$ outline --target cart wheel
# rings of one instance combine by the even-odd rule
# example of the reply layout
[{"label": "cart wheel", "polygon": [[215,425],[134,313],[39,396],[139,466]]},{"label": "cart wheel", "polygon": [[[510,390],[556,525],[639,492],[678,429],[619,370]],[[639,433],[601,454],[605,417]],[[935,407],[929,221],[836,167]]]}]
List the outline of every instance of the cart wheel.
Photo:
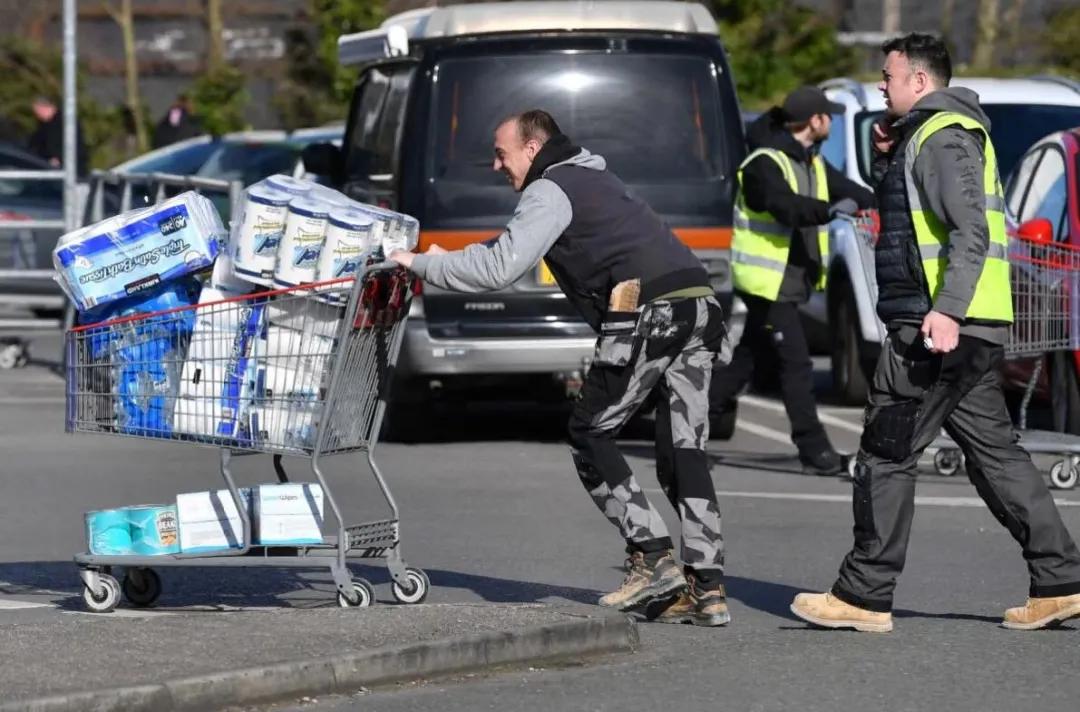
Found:
[{"label": "cart wheel", "polygon": [[374,593],[373,588],[369,582],[363,579],[357,579],[353,581],[353,589],[355,597],[352,601],[342,593],[338,593],[338,605],[343,608],[362,607],[367,607],[371,605],[374,600]]},{"label": "cart wheel", "polygon": [[18,366],[21,359],[25,359],[22,346],[17,343],[13,344],[9,344],[0,348],[0,369],[7,370],[12,369]]},{"label": "cart wheel", "polygon": [[95,613],[105,613],[112,612],[120,601],[121,589],[119,582],[111,575],[99,573],[98,578],[101,585],[101,590],[94,592],[84,586],[83,593],[84,602],[88,610]]},{"label": "cart wheel", "polygon": [[400,586],[396,581],[392,583],[392,594],[398,602],[406,604],[417,604],[423,602],[427,597],[430,587],[429,578],[423,570],[413,567],[406,568],[407,587]]},{"label": "cart wheel", "polygon": [[952,476],[956,474],[960,467],[961,461],[961,457],[958,450],[953,449],[941,449],[936,452],[934,456],[934,464],[937,474],[944,476]]},{"label": "cart wheel", "polygon": [[122,587],[123,595],[128,602],[137,607],[147,607],[153,605],[160,596],[162,589],[160,577],[153,569],[140,567],[136,569],[128,569],[123,580]]},{"label": "cart wheel", "polygon": [[1059,460],[1051,468],[1049,474],[1051,486],[1057,489],[1071,489],[1075,488],[1080,478],[1080,474],[1077,467],[1073,466],[1069,460]]}]

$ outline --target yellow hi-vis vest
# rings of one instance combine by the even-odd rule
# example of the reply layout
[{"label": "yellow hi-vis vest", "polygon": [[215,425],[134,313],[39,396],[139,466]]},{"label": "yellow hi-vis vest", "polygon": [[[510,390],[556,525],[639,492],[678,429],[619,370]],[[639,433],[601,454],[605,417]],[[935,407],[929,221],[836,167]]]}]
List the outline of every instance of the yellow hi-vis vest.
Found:
[{"label": "yellow hi-vis vest", "polygon": [[986,258],[965,318],[1012,322],[1013,315],[1008,258],[1008,245],[1005,223],[1003,190],[999,179],[995,152],[986,128],[974,119],[955,112],[940,112],[925,121],[915,132],[907,146],[905,156],[905,178],[908,198],[916,238],[931,300],[935,299],[942,285],[949,252],[949,227],[931,211],[924,208],[920,186],[915,185],[913,178],[913,166],[920,150],[930,136],[946,127],[955,126],[983,133],[985,158],[984,175],[985,208],[990,240]]},{"label": "yellow hi-vis vest", "polygon": [[[828,202],[828,189],[824,161],[820,156],[814,156],[810,165],[810,185],[801,190],[792,161],[784,152],[774,149],[757,149],[744,160],[737,172],[738,195],[735,202],[732,253],[733,281],[736,290],[773,301],[778,297],[789,255],[792,227],[777,222],[770,213],[753,211],[746,206],[742,185],[744,168],[752,161],[761,156],[766,156],[778,164],[789,186],[794,193]],[[828,262],[828,225],[821,225],[817,231],[822,268],[815,285],[817,289],[824,289]]]}]

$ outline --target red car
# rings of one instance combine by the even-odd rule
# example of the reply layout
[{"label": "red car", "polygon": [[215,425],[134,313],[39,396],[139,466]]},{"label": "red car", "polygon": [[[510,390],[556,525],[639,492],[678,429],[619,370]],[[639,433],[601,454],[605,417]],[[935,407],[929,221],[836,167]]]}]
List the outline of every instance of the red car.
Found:
[{"label": "red car", "polygon": [[[1065,260],[1080,266],[1080,127],[1049,135],[1036,143],[1021,158],[1009,179],[1005,194],[1010,233],[1029,242],[1059,245],[1069,248]],[[1043,357],[1043,367],[1036,381],[1035,399],[1050,406],[1053,429],[1080,435],[1080,351],[1055,351]],[[1006,362],[1004,372],[1005,382],[1011,393],[1022,395],[1039,359],[1017,359]],[[1055,304],[1071,305],[1073,319],[1080,318],[1080,303],[1064,294]],[[1019,300],[1029,298],[1014,269],[1014,286],[1020,310],[1025,308]]]}]

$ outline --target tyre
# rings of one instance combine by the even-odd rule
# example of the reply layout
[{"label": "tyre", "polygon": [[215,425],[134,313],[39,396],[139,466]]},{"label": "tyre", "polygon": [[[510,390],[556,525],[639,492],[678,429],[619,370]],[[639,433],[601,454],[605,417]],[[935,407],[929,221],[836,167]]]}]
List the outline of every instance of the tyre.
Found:
[{"label": "tyre", "polygon": [[868,392],[867,380],[862,359],[861,336],[859,332],[857,314],[850,291],[846,290],[844,294],[831,312],[830,325],[834,338],[830,355],[833,386],[836,395],[844,404],[861,405],[865,403]]},{"label": "tyre", "polygon": [[162,589],[160,577],[154,570],[147,568],[128,569],[124,577],[122,588],[124,597],[128,602],[137,607],[147,607],[153,605],[160,596]]},{"label": "tyre", "polygon": [[119,603],[121,595],[121,588],[119,583],[113,576],[103,573],[98,573],[99,587],[98,591],[92,591],[84,585],[83,600],[88,611],[95,613],[105,613],[112,612]]},{"label": "tyre", "polygon": [[392,584],[392,594],[398,602],[406,604],[417,604],[423,602],[427,597],[430,587],[430,582],[425,572],[419,568],[407,567],[406,574],[408,585],[404,588],[395,581]]},{"label": "tyre", "polygon": [[1056,489],[1074,489],[1080,479],[1080,471],[1069,458],[1057,461],[1052,467],[1049,473],[1051,486]]},{"label": "tyre", "polygon": [[952,476],[956,474],[960,467],[962,459],[959,451],[955,449],[941,449],[936,452],[934,456],[934,465],[936,473],[943,476]]},{"label": "tyre", "polygon": [[339,592],[337,598],[339,606],[343,608],[364,607],[368,607],[374,602],[374,593],[373,588],[370,583],[363,579],[355,579],[353,582],[353,599],[347,597],[341,592]]},{"label": "tyre", "polygon": [[1080,389],[1073,352],[1056,352],[1049,358],[1050,377],[1051,409],[1054,431],[1080,435]]}]

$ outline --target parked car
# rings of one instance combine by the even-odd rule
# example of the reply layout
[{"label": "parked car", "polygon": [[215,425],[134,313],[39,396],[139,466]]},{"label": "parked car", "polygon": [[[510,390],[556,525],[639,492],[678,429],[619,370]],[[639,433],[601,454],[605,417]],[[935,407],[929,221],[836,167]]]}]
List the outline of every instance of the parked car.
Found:
[{"label": "parked car", "polygon": [[[33,180],[0,178],[0,221],[63,220],[63,183],[58,180]],[[51,249],[62,230],[54,229],[4,229],[0,234],[0,269],[51,269]],[[38,278],[16,278],[0,280],[0,301],[15,300],[43,315],[63,306],[63,296],[54,281]],[[55,170],[46,161],[11,144],[0,144],[0,170]]]},{"label": "parked car", "polygon": [[[814,349],[830,355],[834,390],[843,400],[857,405],[865,402],[868,380],[880,349],[880,324],[875,311],[876,295],[868,283],[851,224],[837,220],[830,228],[830,260],[827,292],[816,294],[802,310]],[[1046,134],[1080,124],[1080,82],[1051,77],[1023,79],[987,79],[959,77],[951,85],[970,88],[979,94],[982,107],[991,120],[991,134],[1003,179],[1008,175],[1029,146]],[[830,99],[845,104],[846,114],[835,117],[831,135],[822,148],[823,157],[858,183],[869,184],[871,157],[871,127],[885,110],[884,100],[874,83],[861,84],[849,79],[833,79],[821,85]]]},{"label": "parked car", "polygon": [[[339,39],[341,62],[361,66],[341,151],[313,145],[304,153],[310,169],[335,177],[347,195],[414,215],[421,223],[421,250],[434,243],[450,250],[496,236],[510,217],[518,198],[492,166],[492,133],[500,118],[535,106],[549,110],[575,142],[606,158],[611,169],[662,215],[705,264],[717,292],[730,301],[729,257],[734,173],[745,152],[742,124],[731,75],[712,15],[700,4],[677,2],[612,2],[601,3],[553,2],[467,4],[417,10],[390,18],[380,29]],[[595,334],[576,314],[542,263],[508,289],[488,294],[453,294],[425,285],[408,321],[394,409],[424,402],[432,388],[467,381],[474,396],[480,380],[498,385],[501,396],[511,382],[571,388],[592,355]]]},{"label": "parked car", "polygon": [[[1006,208],[1010,229],[1023,239],[1068,246],[1080,250],[1080,127],[1054,133],[1040,140],[1021,157],[1006,186]],[[1080,435],[1080,352],[1059,351],[1043,357],[1043,368],[1036,384],[1035,397],[1050,406],[1051,425],[1056,430]],[[1020,394],[1027,385],[1039,359],[1007,361],[1003,371],[1006,386]],[[1071,309],[1074,324],[1080,312],[1073,292],[1062,297],[1071,300],[1062,307]],[[1020,298],[1029,298],[1035,290],[1020,288]],[[1079,253],[1065,261],[1075,266]],[[1074,282],[1070,292],[1076,291]],[[1039,271],[1037,263],[1032,269]]]}]

